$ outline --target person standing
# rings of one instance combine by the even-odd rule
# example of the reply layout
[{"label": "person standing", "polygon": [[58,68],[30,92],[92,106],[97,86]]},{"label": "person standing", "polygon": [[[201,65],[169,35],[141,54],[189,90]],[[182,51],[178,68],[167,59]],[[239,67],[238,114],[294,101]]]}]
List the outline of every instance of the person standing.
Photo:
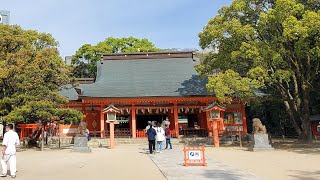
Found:
[{"label": "person standing", "polygon": [[147,134],[147,135],[149,143],[149,150],[150,154],[154,153],[155,149],[155,138],[157,134],[155,129],[151,126],[149,129],[148,127]]},{"label": "person standing", "polygon": [[11,124],[9,124],[6,129],[6,132],[4,136],[3,143],[2,141],[3,149],[2,153],[3,155],[1,161],[2,169],[2,173],[0,176],[1,177],[6,177],[7,175],[7,164],[9,161],[10,170],[10,174],[12,178],[15,178],[16,176],[16,146],[20,145],[20,141],[17,133],[13,131],[13,125]]},{"label": "person standing", "polygon": [[165,130],[166,144],[166,148],[164,149],[168,149],[168,145],[170,145],[170,149],[172,149],[171,138],[170,134],[170,130],[169,125],[167,125]]},{"label": "person standing", "polygon": [[157,128],[156,129],[156,133],[157,133],[156,137],[157,145],[157,151],[158,153],[162,153],[162,143],[165,139],[165,133],[163,128],[162,128],[160,123],[159,123]]},{"label": "person standing", "polygon": [[86,127],[86,132],[88,141],[92,140],[91,139],[90,132]]}]

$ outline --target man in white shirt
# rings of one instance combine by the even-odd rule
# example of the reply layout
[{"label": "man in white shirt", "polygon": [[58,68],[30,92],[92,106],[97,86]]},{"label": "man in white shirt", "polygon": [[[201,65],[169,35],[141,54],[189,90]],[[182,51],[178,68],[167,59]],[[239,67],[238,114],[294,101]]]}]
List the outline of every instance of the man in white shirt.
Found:
[{"label": "man in white shirt", "polygon": [[1,161],[2,169],[2,173],[0,176],[1,177],[6,177],[7,175],[7,164],[9,161],[10,169],[10,174],[12,178],[15,178],[16,176],[16,146],[21,144],[17,133],[13,131],[13,125],[11,124],[9,124],[6,129],[6,133],[5,133],[2,145],[3,145],[3,149],[2,153],[3,155]]}]

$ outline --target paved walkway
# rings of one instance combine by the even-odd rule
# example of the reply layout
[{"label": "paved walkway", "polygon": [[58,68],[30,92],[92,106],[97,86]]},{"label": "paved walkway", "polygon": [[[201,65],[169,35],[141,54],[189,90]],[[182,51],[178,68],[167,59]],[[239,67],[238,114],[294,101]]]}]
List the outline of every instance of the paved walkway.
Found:
[{"label": "paved walkway", "polygon": [[[149,157],[141,151],[137,145],[117,145],[115,149],[97,148],[92,148],[92,153],[82,153],[72,152],[71,149],[51,150],[47,149],[43,152],[32,150],[24,150],[17,153],[17,167],[18,171],[16,180],[137,180],[164,180],[166,179]],[[12,179],[8,177],[2,179]]]},{"label": "paved walkway", "polygon": [[156,153],[158,154],[149,154],[150,157],[160,170],[166,177],[167,179],[172,180],[199,180],[214,179],[237,180],[243,179],[248,180],[252,180],[261,179],[252,174],[247,173],[231,167],[220,162],[211,157],[206,156],[207,160],[207,167],[196,166],[192,166],[184,167],[183,164],[183,147],[179,146],[171,150],[164,150],[162,154]]}]

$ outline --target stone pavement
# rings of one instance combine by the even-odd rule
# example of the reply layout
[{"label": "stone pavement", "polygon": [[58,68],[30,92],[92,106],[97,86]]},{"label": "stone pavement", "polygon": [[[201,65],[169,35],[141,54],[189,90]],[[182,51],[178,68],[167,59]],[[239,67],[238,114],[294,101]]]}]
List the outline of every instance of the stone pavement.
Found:
[{"label": "stone pavement", "polygon": [[[42,152],[37,149],[19,149],[17,156],[17,165],[18,171],[16,180],[137,180],[164,180],[166,179],[149,157],[145,153],[140,153],[141,151],[137,145],[118,145],[115,149],[99,148],[92,148],[92,153],[84,153],[72,152],[71,148],[59,149],[49,149],[47,148]],[[8,178],[0,178],[1,179],[8,180],[12,178],[6,177]]]},{"label": "stone pavement", "polygon": [[242,179],[248,180],[252,180],[261,179],[250,173],[244,172],[237,169],[233,168],[214,159],[214,157],[208,157],[206,154],[207,164],[209,164],[205,167],[201,166],[189,166],[187,167],[183,166],[183,146],[176,147],[171,150],[164,150],[163,153],[149,154],[149,156],[168,180],[200,180],[213,179],[234,180],[238,180]]}]

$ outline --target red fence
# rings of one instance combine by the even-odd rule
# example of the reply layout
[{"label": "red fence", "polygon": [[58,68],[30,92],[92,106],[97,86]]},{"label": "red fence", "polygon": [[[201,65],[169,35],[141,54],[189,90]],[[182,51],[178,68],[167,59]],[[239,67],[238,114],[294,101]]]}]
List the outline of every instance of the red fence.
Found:
[{"label": "red fence", "polygon": [[[137,130],[136,133],[136,137],[139,138],[146,138],[147,136],[146,135],[146,131],[144,130]],[[170,136],[173,137],[177,137],[175,130],[170,130]]]},{"label": "red fence", "polygon": [[[27,137],[31,138],[30,137],[32,136],[33,132],[36,136],[41,134],[41,130],[42,126],[41,124],[20,124],[16,127],[19,129],[20,129],[20,139],[23,139]],[[51,134],[52,133],[53,136],[56,136],[58,133],[58,128],[56,123],[51,123],[53,124],[47,125],[44,128],[44,129],[46,133],[49,129]]]}]

